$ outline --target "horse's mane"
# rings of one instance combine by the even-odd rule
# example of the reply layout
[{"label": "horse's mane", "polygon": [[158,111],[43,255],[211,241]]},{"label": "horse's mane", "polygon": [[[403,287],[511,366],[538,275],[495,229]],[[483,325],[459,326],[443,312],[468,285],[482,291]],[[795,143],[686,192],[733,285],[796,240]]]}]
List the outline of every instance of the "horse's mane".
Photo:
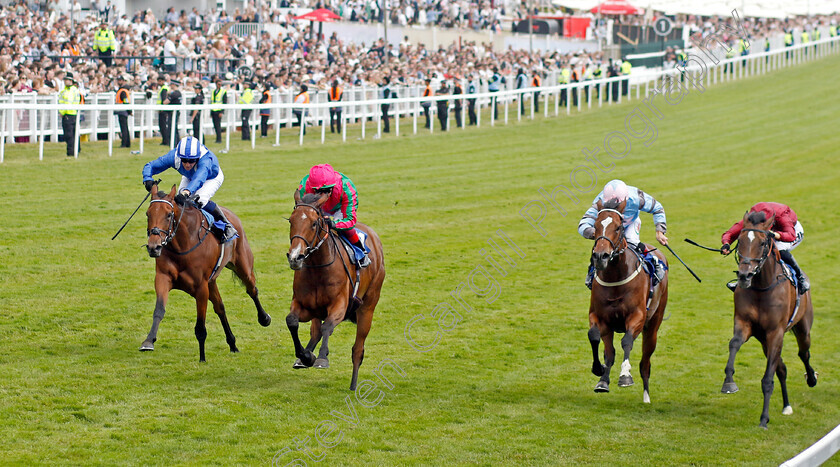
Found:
[{"label": "horse's mane", "polygon": [[620,202],[617,198],[612,198],[604,203],[603,206],[604,209],[610,209],[617,210],[617,209],[621,203]]},{"label": "horse's mane", "polygon": [[301,200],[302,204],[314,204],[320,199],[321,195],[313,193],[308,193],[304,194]]},{"label": "horse's mane", "polygon": [[748,214],[747,220],[751,223],[755,225],[760,224],[766,221],[766,214],[762,211],[755,211]]}]

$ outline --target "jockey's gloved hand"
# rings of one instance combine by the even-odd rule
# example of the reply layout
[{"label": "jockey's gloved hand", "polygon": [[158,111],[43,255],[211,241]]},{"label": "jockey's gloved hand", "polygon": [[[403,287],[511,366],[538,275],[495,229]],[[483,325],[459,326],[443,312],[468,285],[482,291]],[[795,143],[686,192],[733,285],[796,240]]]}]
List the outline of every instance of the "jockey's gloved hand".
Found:
[{"label": "jockey's gloved hand", "polygon": [[594,227],[586,227],[583,232],[583,236],[588,239],[594,239],[595,237],[595,231]]},{"label": "jockey's gloved hand", "polygon": [[720,250],[722,255],[726,255],[729,254],[730,250],[730,244],[728,243],[724,243],[726,244],[723,244]]},{"label": "jockey's gloved hand", "polygon": [[144,181],[143,183],[148,193],[149,192],[150,192],[155,183],[154,180],[146,180],[148,181]]},{"label": "jockey's gloved hand", "polygon": [[190,201],[192,201],[195,205],[200,207],[202,206],[199,202],[199,196],[197,193],[190,196],[189,197]]},{"label": "jockey's gloved hand", "polygon": [[175,196],[174,201],[179,205],[185,205],[188,199],[188,197],[183,194],[180,193]]},{"label": "jockey's gloved hand", "polygon": [[333,218],[331,217],[326,217],[325,220],[325,222],[328,228],[331,229],[335,229],[335,223]]}]

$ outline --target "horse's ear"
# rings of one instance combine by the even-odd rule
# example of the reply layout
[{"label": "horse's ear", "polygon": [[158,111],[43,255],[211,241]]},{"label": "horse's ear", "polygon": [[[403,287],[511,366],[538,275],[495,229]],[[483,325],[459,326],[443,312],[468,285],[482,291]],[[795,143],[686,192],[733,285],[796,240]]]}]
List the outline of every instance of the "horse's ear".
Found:
[{"label": "horse's ear", "polygon": [[300,190],[296,189],[295,188],[294,195],[294,200],[296,205],[299,204],[303,203],[302,202],[300,194]]},{"label": "horse's ear", "polygon": [[774,225],[776,216],[774,211],[772,216],[765,222],[765,230],[770,230],[772,227]]},{"label": "horse's ear", "polygon": [[616,209],[618,211],[622,213],[623,214],[626,207],[627,201],[626,199],[620,203]]},{"label": "horse's ear", "polygon": [[746,210],[742,221],[746,224],[748,222],[748,218],[750,213],[749,210]]},{"label": "horse's ear", "polygon": [[177,187],[174,183],[169,194],[168,193],[168,197],[173,198],[175,197],[177,189]]},{"label": "horse's ear", "polygon": [[322,205],[330,198],[331,194],[332,193],[323,193],[325,194],[321,194],[319,199],[318,200],[317,199],[316,206],[320,207]]},{"label": "horse's ear", "polygon": [[596,205],[595,206],[598,211],[601,211],[603,208],[603,201],[599,199],[596,203]]}]

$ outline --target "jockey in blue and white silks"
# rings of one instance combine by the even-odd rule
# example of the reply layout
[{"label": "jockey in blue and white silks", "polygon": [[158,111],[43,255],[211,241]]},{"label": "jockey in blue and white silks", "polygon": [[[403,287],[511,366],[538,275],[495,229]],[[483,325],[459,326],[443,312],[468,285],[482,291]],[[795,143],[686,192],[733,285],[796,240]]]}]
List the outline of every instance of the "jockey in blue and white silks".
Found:
[{"label": "jockey in blue and white silks", "polygon": [[182,204],[188,197],[193,197],[197,205],[210,214],[218,221],[222,221],[226,224],[223,242],[227,242],[236,236],[237,232],[220,208],[211,198],[221,186],[224,180],[224,176],[216,156],[196,138],[188,136],[180,140],[176,147],[157,159],[146,164],[143,168],[143,182],[147,190],[151,190],[153,183],[153,176],[168,169],[173,168],[182,175],[178,190],[177,203]]},{"label": "jockey in blue and white silks", "polygon": [[[595,222],[598,215],[597,204],[600,200],[603,204],[612,199],[616,199],[620,202],[626,200],[626,206],[623,212],[623,221],[625,237],[629,245],[644,256],[644,246],[640,244],[640,236],[641,220],[639,215],[642,211],[652,213],[656,231],[656,239],[661,245],[666,245],[668,241],[666,234],[667,229],[664,208],[655,198],[636,187],[626,185],[622,180],[611,180],[593,201],[592,205],[585,213],[579,224],[578,231],[585,238],[594,240],[596,236]],[[665,273],[655,255],[651,255],[654,259],[657,269],[656,273],[660,280]],[[586,284],[590,289],[594,269],[591,265]]]}]

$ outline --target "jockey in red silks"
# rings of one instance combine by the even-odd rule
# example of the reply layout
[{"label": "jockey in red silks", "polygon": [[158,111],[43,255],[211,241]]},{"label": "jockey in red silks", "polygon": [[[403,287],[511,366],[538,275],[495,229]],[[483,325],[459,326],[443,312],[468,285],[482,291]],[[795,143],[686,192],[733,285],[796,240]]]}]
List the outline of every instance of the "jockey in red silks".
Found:
[{"label": "jockey in red silks", "polygon": [[[330,193],[330,198],[321,206],[322,212],[327,218],[327,223],[351,243],[365,252],[366,251],[354,227],[357,221],[356,214],[358,203],[356,188],[351,180],[345,175],[336,171],[328,164],[321,164],[311,168],[308,175],[304,176],[298,187],[301,198],[305,193],[316,194]],[[360,264],[361,267],[365,267],[371,263],[366,253]]]},{"label": "jockey in red silks", "polygon": [[[776,246],[780,253],[782,260],[790,266],[796,274],[798,283],[798,293],[803,294],[810,289],[810,283],[808,277],[804,274],[791,253],[792,249],[799,245],[804,237],[804,230],[795,213],[789,206],[780,203],[770,202],[761,202],[751,207],[750,212],[763,212],[767,218],[775,218],[774,223],[770,230],[776,241]],[[721,254],[730,254],[730,244],[739,237],[745,222],[741,220],[724,233],[721,238],[722,245]]]}]

